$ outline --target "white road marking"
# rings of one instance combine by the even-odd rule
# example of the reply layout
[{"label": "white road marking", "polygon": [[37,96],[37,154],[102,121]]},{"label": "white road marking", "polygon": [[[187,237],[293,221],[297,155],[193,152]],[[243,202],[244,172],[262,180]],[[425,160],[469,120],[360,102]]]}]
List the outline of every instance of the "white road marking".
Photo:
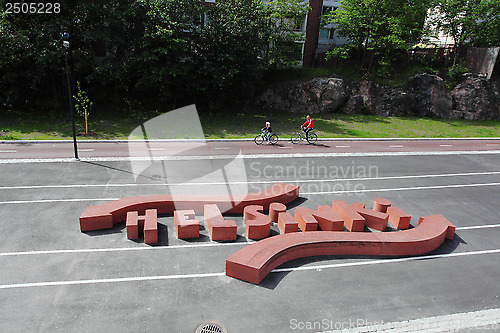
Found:
[{"label": "white road marking", "polygon": [[391,148],[403,148],[403,145],[390,145],[392,146],[388,146]]},{"label": "white road marking", "polygon": [[151,246],[138,247],[116,248],[85,249],[50,250],[33,251],[15,252],[8,252],[0,253],[0,257],[16,256],[33,255],[37,255],[68,254],[75,253],[79,254],[84,253],[96,253],[117,252],[136,251],[159,250],[168,250],[190,248],[203,248],[210,247],[233,246],[246,246],[255,243],[255,241],[247,241],[245,242],[236,242],[226,243],[210,242],[191,244],[179,245],[157,246],[149,247]]},{"label": "white road marking", "polygon": [[413,187],[392,188],[378,189],[367,189],[357,190],[335,191],[330,191],[310,192],[300,193],[303,195],[317,195],[330,194],[353,193],[378,192],[395,191],[401,191],[433,189],[458,188],[475,187],[492,186],[496,186],[500,185],[500,183],[480,183],[478,184],[474,184],[452,185],[446,185]]},{"label": "white road marking", "polygon": [[218,150],[228,150],[232,148],[228,147],[216,147],[213,149]]},{"label": "white road marking", "polygon": [[352,146],[346,146],[348,145],[344,146],[340,145],[341,146],[336,146],[336,148],[349,148]]},{"label": "white road marking", "polygon": [[304,271],[322,269],[338,268],[349,267],[362,266],[393,263],[398,262],[406,262],[419,260],[434,259],[457,257],[469,256],[473,255],[494,254],[500,253],[500,249],[476,251],[454,253],[444,254],[428,255],[411,257],[399,258],[385,259],[366,261],[357,261],[353,262],[333,264],[321,265],[305,266],[286,268],[276,269],[272,270],[273,273],[284,272],[300,271]]},{"label": "white road marking", "polygon": [[14,150],[0,150],[0,153],[15,153],[18,151]]},{"label": "white road marking", "polygon": [[486,146],[497,146],[500,144],[486,144]]},{"label": "white road marking", "polygon": [[[78,254],[85,253],[95,253],[118,252],[136,251],[159,250],[169,250],[180,249],[199,248],[233,246],[246,246],[255,243],[255,241],[248,241],[244,242],[234,242],[228,243],[208,242],[192,244],[178,245],[158,246],[150,247],[152,246],[137,247],[115,248],[80,249],[50,250],[26,251],[0,253],[0,257],[35,255],[71,254],[74,253]],[[495,228],[500,227],[500,224],[495,224],[493,225],[485,225],[462,227],[457,227],[455,231],[462,231]]]},{"label": "white road marking", "polygon": [[[336,333],[347,332],[351,333],[372,332],[411,332],[428,333],[458,331],[473,329],[479,331],[480,329],[486,331],[497,331],[500,327],[500,308],[495,309],[482,310],[463,313],[457,313],[446,315],[408,320],[398,322],[380,323],[368,323],[362,320],[361,324],[366,326],[358,326],[356,321],[351,322],[347,321],[343,322],[332,323],[331,327],[333,330],[335,323],[340,329],[321,332],[324,333]],[[344,329],[341,327],[347,327]]]},{"label": "white road marking", "polygon": [[162,148],[149,148],[146,150],[151,151],[163,151],[166,149]]},{"label": "white road marking", "polygon": [[[213,277],[224,277],[226,272],[219,272],[217,273],[179,274],[173,275],[147,276],[101,279],[60,281],[38,282],[0,285],[0,289],[9,289],[24,288],[57,286],[108,283],[133,282],[159,280],[191,279]],[[431,255],[412,257],[376,260],[360,261],[345,263],[321,265],[305,266],[290,268],[275,269],[270,272],[275,273],[298,271],[304,271],[313,270],[321,272],[325,269],[339,268],[344,267],[366,266],[371,265],[386,264],[432,259],[438,259],[470,256],[474,255],[495,254],[500,253],[500,249],[491,250],[477,251]]]},{"label": "white road marking", "polygon": [[86,148],[79,148],[78,151],[81,152],[90,152],[95,150],[96,149]]},{"label": "white road marking", "polygon": [[288,147],[285,146],[281,147],[278,148],[282,149],[292,149],[295,147]]},{"label": "white road marking", "polygon": [[229,160],[237,158],[250,159],[270,159],[293,158],[314,158],[351,157],[373,157],[396,156],[437,156],[460,155],[487,155],[500,154],[500,150],[482,150],[478,151],[438,151],[416,152],[377,152],[355,153],[301,153],[279,154],[256,154],[234,155],[198,156],[156,156],[152,157],[148,156],[140,157],[83,157],[78,160],[71,158],[57,158],[35,159],[0,159],[0,164],[21,164],[42,163],[97,162],[112,162],[135,161],[160,161],[173,160],[177,161],[188,160]]},{"label": "white road marking", "polygon": [[438,146],[442,147],[451,147],[454,145],[448,144],[442,144]]},{"label": "white road marking", "polygon": [[6,201],[0,202],[0,204],[23,204],[42,203],[50,203],[71,202],[77,202],[98,201],[111,201],[118,200],[121,198],[81,198],[77,199],[51,199],[29,200],[24,200]]},{"label": "white road marking", "polygon": [[123,278],[98,279],[90,280],[59,281],[49,282],[24,283],[20,284],[16,284],[0,285],[0,289],[28,288],[31,287],[43,287],[54,286],[75,285],[94,284],[105,283],[129,282],[146,281],[159,280],[182,279],[188,279],[210,277],[225,276],[224,272],[220,273],[213,273],[193,274],[154,276],[133,277]]},{"label": "white road marking", "polygon": [[311,192],[301,193],[301,195],[316,195],[331,194],[354,193],[378,192],[397,191],[421,190],[430,189],[460,188],[475,187],[496,186],[500,185],[500,183],[480,183],[478,184],[449,185],[430,186],[414,187],[394,188],[376,189],[366,189],[358,190],[336,191],[331,191]]},{"label": "white road marking", "polygon": [[487,225],[473,226],[457,227],[456,230],[471,230],[482,229],[493,228],[500,227],[500,224],[494,224],[490,225]]},{"label": "white road marking", "polygon": [[275,183],[276,181],[292,183],[303,183],[326,182],[358,181],[377,180],[409,179],[418,178],[454,177],[459,176],[495,175],[500,174],[500,171],[488,171],[486,172],[452,173],[448,174],[435,174],[413,175],[396,176],[376,177],[347,178],[327,179],[316,179],[294,180],[283,179],[258,181],[221,182],[209,182],[187,183],[149,183],[139,184],[135,183],[115,184],[73,184],[51,185],[36,185],[4,186],[0,186],[0,190],[31,189],[64,188],[78,188],[121,187],[137,187],[142,186],[146,187],[150,186],[154,187],[163,186],[191,186],[214,185],[227,185],[250,184],[266,184]]},{"label": "white road marking", "polygon": [[[331,194],[354,193],[379,192],[398,191],[407,191],[416,190],[435,189],[458,188],[476,187],[497,186],[499,187],[500,183],[480,183],[478,184],[471,184],[449,185],[430,186],[414,187],[393,188],[375,189],[345,190],[347,191],[330,191],[310,192],[306,192],[300,194],[302,195],[318,195]],[[21,204],[44,203],[72,202],[103,201],[109,201],[118,200],[121,198],[80,198],[76,199],[50,199],[26,200],[0,201],[0,204]]]}]

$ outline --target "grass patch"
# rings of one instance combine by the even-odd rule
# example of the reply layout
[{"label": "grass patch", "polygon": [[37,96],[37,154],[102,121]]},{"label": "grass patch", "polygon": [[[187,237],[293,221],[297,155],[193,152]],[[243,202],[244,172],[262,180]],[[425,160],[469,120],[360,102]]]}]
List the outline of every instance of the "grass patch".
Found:
[{"label": "grass patch", "polygon": [[[480,137],[500,137],[500,121],[494,121],[433,119],[410,117],[385,117],[369,115],[350,115],[334,113],[334,114],[312,115],[315,123],[316,132],[320,138],[437,138],[448,137],[457,138]],[[239,110],[230,114],[208,113],[201,113],[200,118],[206,139],[221,139],[252,138],[259,134],[266,121],[270,121],[273,129],[280,138],[288,138],[295,132],[300,129],[300,125],[305,121],[305,115],[273,110]],[[67,119],[47,118],[40,119],[0,119],[0,140],[31,140],[72,139],[71,123]],[[81,136],[77,139],[126,139],[134,129],[148,119],[132,118],[123,118],[94,120],[90,120],[89,129],[96,134],[90,137]],[[84,131],[84,124],[80,120],[77,124],[77,132]]]}]

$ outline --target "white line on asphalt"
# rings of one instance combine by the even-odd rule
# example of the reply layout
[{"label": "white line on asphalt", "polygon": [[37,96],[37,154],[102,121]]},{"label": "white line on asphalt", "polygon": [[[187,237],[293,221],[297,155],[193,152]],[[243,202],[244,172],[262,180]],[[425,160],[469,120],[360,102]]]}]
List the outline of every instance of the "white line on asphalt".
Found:
[{"label": "white line on asphalt", "polygon": [[340,145],[341,146],[336,146],[336,148],[349,148],[352,146],[346,146],[348,145],[344,146]]},{"label": "white line on asphalt", "polygon": [[86,148],[79,148],[78,151],[81,152],[90,152],[95,150],[96,149]]},{"label": "white line on asphalt", "polygon": [[500,144],[486,144],[486,146],[497,146]]},{"label": "white line on asphalt", "polygon": [[32,255],[57,254],[68,254],[75,253],[79,254],[84,253],[95,253],[118,252],[135,251],[158,250],[169,250],[191,248],[200,248],[228,246],[246,246],[254,243],[256,241],[248,241],[244,242],[240,242],[222,243],[214,242],[208,243],[206,242],[202,243],[179,245],[175,245],[147,247],[138,247],[116,248],[85,249],[50,250],[33,251],[15,252],[8,252],[0,253],[0,257]]},{"label": "white line on asphalt", "polygon": [[[382,322],[374,323],[368,323],[365,321],[348,321],[332,323],[328,329],[332,329],[342,327],[347,327],[344,329],[337,329],[321,333],[335,333],[348,332],[352,333],[371,332],[410,332],[429,333],[457,331],[462,331],[472,329],[479,331],[479,329],[486,331],[497,331],[500,327],[500,308],[495,309],[481,310],[477,311],[422,318],[386,323]],[[359,323],[365,326],[355,326]]]},{"label": "white line on asphalt", "polygon": [[393,148],[403,148],[403,145],[391,145],[388,147]]},{"label": "white line on asphalt", "polygon": [[[158,280],[190,279],[212,277],[217,277],[226,276],[224,271],[219,273],[180,274],[175,275],[147,276],[118,278],[83,280],[63,281],[39,282],[0,285],[0,289],[7,289],[24,288],[57,286],[107,283],[130,282]],[[360,261],[346,263],[319,265],[295,267],[291,268],[274,269],[271,273],[275,273],[313,270],[320,271],[324,269],[328,269],[346,267],[364,266],[381,264],[385,264],[423,260],[470,256],[474,255],[495,254],[500,253],[500,249],[491,250],[477,251],[431,255],[412,257],[376,260]]]},{"label": "white line on asphalt", "polygon": [[316,195],[331,194],[354,193],[378,192],[397,191],[417,190],[434,189],[459,188],[475,187],[496,186],[500,185],[500,183],[480,183],[478,184],[449,185],[430,186],[414,187],[395,188],[375,189],[362,189],[358,190],[336,191],[329,191],[311,192],[301,193],[301,195]]},{"label": "white line on asphalt", "polygon": [[106,283],[129,282],[146,281],[159,280],[182,279],[186,279],[203,278],[210,277],[225,276],[225,272],[219,273],[213,273],[191,274],[168,275],[160,276],[145,276],[139,277],[119,278],[103,279],[83,280],[65,281],[43,282],[0,285],[0,289],[9,289],[20,288],[39,287],[57,286],[72,285],[78,285],[93,284]]},{"label": "white line on asphalt", "polygon": [[166,149],[162,148],[149,148],[146,150],[151,151],[163,151]]},{"label": "white line on asphalt", "polygon": [[[477,187],[496,186],[500,185],[500,183],[480,183],[478,184],[447,185],[433,186],[412,187],[396,188],[372,189],[349,190],[343,191],[331,191],[309,192],[299,193],[302,195],[317,195],[332,194],[355,193],[377,192],[400,191],[420,190],[431,189],[461,188],[473,187]],[[28,200],[0,201],[0,204],[21,204],[44,203],[72,202],[95,201],[109,201],[118,200],[121,198],[80,198],[76,199],[50,199]]]},{"label": "white line on asphalt", "polygon": [[494,224],[490,225],[487,225],[473,226],[457,227],[456,230],[469,230],[482,229],[493,228],[500,227],[500,224]]},{"label": "white line on asphalt", "polygon": [[443,147],[450,147],[454,145],[449,144],[442,144],[438,146]]},{"label": "white line on asphalt", "polygon": [[24,159],[0,159],[0,164],[14,164],[47,163],[92,162],[106,162],[151,161],[165,161],[170,160],[181,161],[185,160],[189,161],[194,160],[231,160],[236,158],[249,159],[270,159],[293,158],[318,158],[349,157],[374,157],[397,156],[437,156],[460,155],[487,155],[500,154],[500,150],[482,150],[480,151],[438,151],[416,152],[377,152],[355,153],[300,153],[278,154],[259,154],[237,155],[194,156],[157,156],[151,157],[147,156],[141,157],[83,157],[78,160],[71,158]]},{"label": "white line on asphalt", "polygon": [[162,186],[192,186],[215,185],[228,185],[251,184],[267,184],[274,183],[278,181],[282,182],[297,183],[331,182],[354,181],[383,180],[403,179],[424,178],[449,177],[464,176],[491,175],[495,175],[500,174],[500,171],[489,171],[487,172],[453,173],[449,174],[436,174],[414,175],[397,176],[375,177],[353,178],[321,179],[316,179],[294,180],[283,179],[259,181],[220,182],[177,183],[149,183],[139,184],[135,183],[115,184],[92,184],[40,185],[0,186],[0,190],[34,189],[61,188],[74,188],[125,187],[137,187],[142,186],[146,187],[151,186],[155,187]]},{"label": "white line on asphalt", "polygon": [[4,201],[0,202],[0,204],[22,204],[41,203],[53,203],[68,202],[72,202],[103,201],[110,201],[119,200],[119,198],[79,198],[77,199],[51,199],[29,200],[22,200],[8,201]]},{"label": "white line on asphalt", "polygon": [[321,265],[305,266],[275,269],[272,271],[273,273],[284,272],[301,271],[316,270],[347,267],[364,266],[382,264],[392,263],[399,262],[405,262],[421,260],[435,259],[470,256],[472,255],[495,254],[500,253],[500,249],[495,249],[493,250],[489,250],[475,251],[454,253],[444,254],[428,255],[411,257],[399,258],[385,259],[365,261],[357,262],[359,261],[345,263],[331,264]]},{"label": "white line on asphalt", "polygon": [[[119,252],[136,251],[159,250],[172,250],[177,249],[200,248],[230,246],[246,246],[255,243],[255,241],[246,241],[244,242],[233,242],[229,243],[207,242],[192,244],[179,245],[157,246],[152,247],[148,246],[140,247],[112,248],[82,249],[51,250],[28,251],[8,252],[0,253],[0,257],[35,255],[69,254],[76,253],[76,254],[87,253],[96,253]],[[457,227],[455,231],[462,231],[482,229],[495,228],[500,227],[500,224],[496,224],[492,225],[485,225],[462,227]]]},{"label": "white line on asphalt", "polygon": [[228,147],[216,147],[213,149],[218,150],[228,150],[232,148]]},{"label": "white line on asphalt", "polygon": [[14,150],[0,150],[0,153],[15,153],[18,151]]}]

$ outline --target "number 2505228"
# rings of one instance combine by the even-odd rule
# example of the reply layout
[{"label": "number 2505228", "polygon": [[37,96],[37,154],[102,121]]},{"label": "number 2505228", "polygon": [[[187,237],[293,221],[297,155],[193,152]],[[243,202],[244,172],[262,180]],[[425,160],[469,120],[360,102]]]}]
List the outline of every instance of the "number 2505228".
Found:
[{"label": "number 2505228", "polygon": [[33,2],[29,3],[21,2],[7,2],[5,5],[5,13],[10,14],[57,14],[61,12],[61,3],[49,3],[51,2],[43,3],[37,3]]}]

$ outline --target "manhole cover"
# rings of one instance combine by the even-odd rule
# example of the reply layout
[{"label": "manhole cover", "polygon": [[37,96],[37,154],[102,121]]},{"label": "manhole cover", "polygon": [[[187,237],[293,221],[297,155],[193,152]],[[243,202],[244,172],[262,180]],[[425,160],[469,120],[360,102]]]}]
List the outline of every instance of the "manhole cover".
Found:
[{"label": "manhole cover", "polygon": [[212,321],[201,325],[198,327],[195,333],[227,333],[226,329],[220,324]]}]

